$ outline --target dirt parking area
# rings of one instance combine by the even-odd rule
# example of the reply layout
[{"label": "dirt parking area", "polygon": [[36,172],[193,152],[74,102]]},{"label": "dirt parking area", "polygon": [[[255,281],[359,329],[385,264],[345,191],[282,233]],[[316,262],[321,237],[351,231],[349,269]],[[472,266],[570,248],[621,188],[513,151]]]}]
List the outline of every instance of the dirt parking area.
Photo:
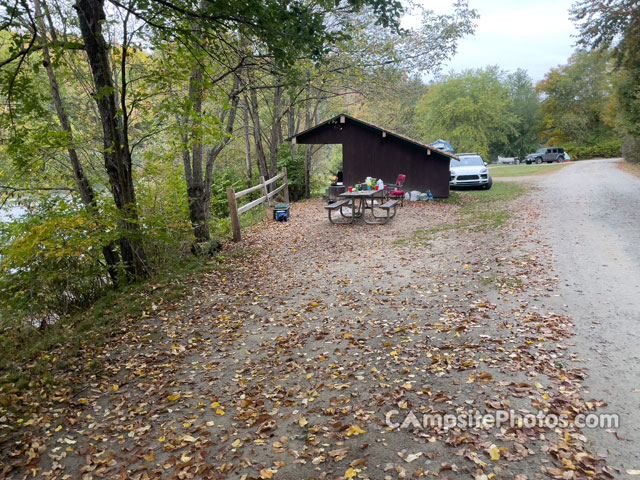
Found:
[{"label": "dirt parking area", "polygon": [[594,397],[583,388],[587,373],[576,349],[574,319],[557,307],[558,281],[551,252],[538,236],[539,212],[530,196],[464,210],[475,192],[464,192],[453,202],[408,203],[387,226],[329,224],[320,199],[294,204],[288,223],[266,222],[250,229],[222,270],[213,270],[191,279],[191,295],[162,306],[132,324],[128,334],[104,348],[97,359],[109,367],[63,401],[44,406],[22,437],[3,444],[0,470],[6,478],[93,478],[376,479],[417,478],[466,479],[610,478],[618,472],[591,443],[591,430],[577,426],[578,416],[598,412],[607,399]]}]

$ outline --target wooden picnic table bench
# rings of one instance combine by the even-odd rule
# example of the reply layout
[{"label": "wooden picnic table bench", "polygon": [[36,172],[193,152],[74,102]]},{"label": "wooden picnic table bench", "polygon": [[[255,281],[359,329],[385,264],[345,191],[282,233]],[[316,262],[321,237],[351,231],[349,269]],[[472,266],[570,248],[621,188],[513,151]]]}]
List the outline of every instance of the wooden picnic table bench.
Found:
[{"label": "wooden picnic table bench", "polygon": [[[343,213],[343,207],[346,205],[351,204],[351,200],[339,200],[324,207],[328,213],[328,217],[330,222],[336,224],[348,224],[353,223],[354,219],[353,210],[350,216]],[[340,212],[343,218],[348,218],[348,221],[335,221],[332,217],[332,212],[340,208]]]},{"label": "wooden picnic table bench", "polygon": [[[380,220],[379,222],[373,221],[367,221],[365,218],[365,222],[371,224],[385,224],[392,218],[396,215],[397,211],[397,206],[399,202],[398,200],[389,200],[377,208],[379,208],[386,211],[386,216],[379,216],[375,215],[375,211],[372,207],[372,213],[373,217]],[[393,213],[391,213],[391,209],[393,209]]]}]

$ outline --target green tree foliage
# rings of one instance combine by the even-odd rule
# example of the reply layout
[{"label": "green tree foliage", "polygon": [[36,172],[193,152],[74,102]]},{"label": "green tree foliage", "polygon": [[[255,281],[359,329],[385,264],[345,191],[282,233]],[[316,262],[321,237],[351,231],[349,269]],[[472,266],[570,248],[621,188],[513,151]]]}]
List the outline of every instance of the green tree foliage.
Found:
[{"label": "green tree foliage", "polygon": [[617,139],[611,120],[608,115],[608,106],[611,96],[611,70],[609,66],[609,57],[606,52],[588,52],[580,50],[571,56],[567,64],[551,70],[537,86],[538,90],[542,95],[540,135],[548,144],[563,145],[568,149],[572,147],[589,147]]},{"label": "green tree foliage", "polygon": [[85,306],[99,295],[108,284],[107,269],[101,259],[101,246],[114,239],[109,237],[115,233],[114,223],[106,217],[99,223],[77,203],[65,196],[48,196],[40,198],[31,198],[32,206],[21,219],[3,224],[0,234],[3,255],[0,260],[0,319],[18,328],[24,319],[35,325],[46,324],[69,312],[72,308]]},{"label": "green tree foliage", "polygon": [[520,119],[513,110],[513,101],[505,72],[494,66],[482,69],[465,71],[461,73],[447,75],[440,81],[429,86],[429,91],[420,100],[415,108],[416,123],[423,141],[430,142],[438,138],[448,139],[457,151],[474,151],[486,158],[493,159],[507,150],[511,140],[517,133],[516,125]]},{"label": "green tree foliage", "polygon": [[516,156],[522,159],[538,146],[538,137],[537,124],[540,112],[540,100],[532,81],[526,71],[520,69],[506,76],[506,84],[511,102],[509,109],[514,118],[512,126],[513,130],[508,136],[508,142],[504,145],[496,145],[494,148],[503,152],[501,156]]},{"label": "green tree foliage", "polygon": [[640,3],[635,0],[583,0],[574,4],[571,12],[580,30],[580,44],[588,48],[601,51],[612,48],[615,61],[615,67],[620,76],[614,81],[614,91],[616,119],[616,126],[624,138],[623,153],[628,160],[640,162]]}]

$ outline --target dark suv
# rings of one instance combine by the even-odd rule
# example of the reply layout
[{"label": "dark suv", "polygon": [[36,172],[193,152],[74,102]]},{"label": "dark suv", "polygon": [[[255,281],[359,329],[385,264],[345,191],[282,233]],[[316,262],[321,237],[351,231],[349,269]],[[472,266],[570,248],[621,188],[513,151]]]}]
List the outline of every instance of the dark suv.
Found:
[{"label": "dark suv", "polygon": [[528,164],[534,163],[539,164],[543,162],[551,163],[556,162],[561,163],[564,159],[564,149],[559,147],[545,147],[537,150],[535,153],[527,155],[524,161]]}]

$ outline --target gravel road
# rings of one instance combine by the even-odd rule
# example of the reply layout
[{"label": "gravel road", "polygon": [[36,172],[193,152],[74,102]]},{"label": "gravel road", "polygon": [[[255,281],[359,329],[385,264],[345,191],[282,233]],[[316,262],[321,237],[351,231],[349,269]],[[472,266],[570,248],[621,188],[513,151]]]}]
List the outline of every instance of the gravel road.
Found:
[{"label": "gravel road", "polygon": [[585,384],[592,398],[608,401],[608,406],[598,412],[619,414],[620,427],[614,430],[603,428],[595,429],[587,435],[594,440],[594,452],[606,455],[608,463],[625,471],[640,469],[640,247],[640,180],[616,167],[617,159],[577,162],[544,179],[539,185],[543,188],[533,198],[541,198],[541,237],[551,248],[559,281],[558,309],[570,314],[575,321],[577,335],[574,339],[577,351],[584,360],[589,376]]}]

